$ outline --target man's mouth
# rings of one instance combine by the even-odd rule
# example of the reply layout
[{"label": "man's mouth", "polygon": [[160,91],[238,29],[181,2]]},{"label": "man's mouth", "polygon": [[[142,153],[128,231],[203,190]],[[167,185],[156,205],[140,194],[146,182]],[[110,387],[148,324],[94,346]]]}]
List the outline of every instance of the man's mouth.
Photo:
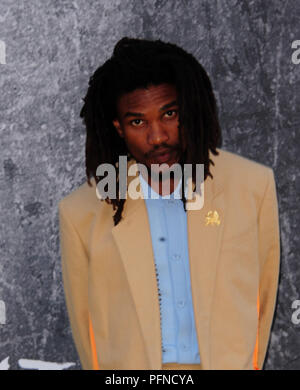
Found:
[{"label": "man's mouth", "polygon": [[167,150],[163,150],[156,153],[151,154],[151,159],[152,159],[159,163],[163,163],[169,161],[169,158],[170,160],[172,154],[172,150],[170,149],[165,149]]}]

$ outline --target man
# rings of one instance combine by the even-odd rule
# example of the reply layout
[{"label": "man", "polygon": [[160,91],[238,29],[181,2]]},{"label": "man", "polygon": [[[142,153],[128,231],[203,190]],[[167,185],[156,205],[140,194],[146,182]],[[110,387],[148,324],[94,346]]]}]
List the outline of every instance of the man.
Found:
[{"label": "man", "polygon": [[[124,38],[117,43],[112,57],[91,76],[81,115],[86,125],[86,172],[88,181],[61,200],[59,206],[62,269],[66,301],[74,340],[84,369],[261,369],[265,358],[275,306],[279,271],[279,232],[277,202],[274,175],[271,168],[221,149],[221,134],[214,95],[207,73],[194,57],[175,45],[161,42]],[[204,191],[199,191],[204,202],[201,208],[191,209],[180,177],[170,177],[168,190],[163,187],[167,174],[177,164],[184,168],[185,164],[192,164],[192,182],[197,185],[196,164],[204,165]],[[96,169],[110,163],[117,171],[116,196],[99,199],[98,186],[105,176]],[[121,177],[120,156],[126,156],[128,163],[126,198],[121,197]],[[136,179],[143,194],[156,193],[157,199],[130,196],[130,186]],[[136,163],[143,164],[147,171],[129,175],[129,169]]]}]

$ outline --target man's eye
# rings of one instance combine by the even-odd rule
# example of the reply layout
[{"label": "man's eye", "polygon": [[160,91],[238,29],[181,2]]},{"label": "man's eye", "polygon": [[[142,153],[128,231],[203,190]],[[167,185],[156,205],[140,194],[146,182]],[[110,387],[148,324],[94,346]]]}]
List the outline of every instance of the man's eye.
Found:
[{"label": "man's eye", "polygon": [[142,122],[142,120],[138,119],[134,119],[136,120],[132,120],[130,123],[134,126],[139,126]]},{"label": "man's eye", "polygon": [[168,111],[164,114],[168,117],[174,117],[176,115],[177,111],[175,110],[170,110]]}]

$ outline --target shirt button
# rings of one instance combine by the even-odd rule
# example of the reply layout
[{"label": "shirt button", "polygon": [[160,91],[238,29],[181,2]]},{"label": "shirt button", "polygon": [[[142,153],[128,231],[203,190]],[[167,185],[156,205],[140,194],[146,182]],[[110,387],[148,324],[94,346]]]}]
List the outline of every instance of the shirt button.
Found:
[{"label": "shirt button", "polygon": [[181,255],[177,254],[173,254],[172,258],[173,258],[174,261],[180,261],[181,259]]},{"label": "shirt button", "polygon": [[183,308],[185,306],[185,302],[181,300],[182,301],[178,301],[177,304],[178,307]]},{"label": "shirt button", "polygon": [[186,345],[183,345],[183,350],[187,351],[187,350],[191,349]]}]

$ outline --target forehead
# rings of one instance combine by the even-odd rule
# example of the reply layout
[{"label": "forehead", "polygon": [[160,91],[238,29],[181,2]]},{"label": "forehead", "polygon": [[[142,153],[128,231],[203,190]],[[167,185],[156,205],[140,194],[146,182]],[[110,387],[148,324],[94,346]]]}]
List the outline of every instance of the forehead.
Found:
[{"label": "forehead", "polygon": [[176,100],[177,96],[177,92],[175,86],[168,84],[161,84],[159,85],[152,85],[146,88],[140,88],[128,93],[124,94],[118,99],[117,104],[118,110],[121,112],[129,110],[138,109],[140,111],[145,110],[150,107],[157,106],[157,109],[165,104],[170,102]]}]

